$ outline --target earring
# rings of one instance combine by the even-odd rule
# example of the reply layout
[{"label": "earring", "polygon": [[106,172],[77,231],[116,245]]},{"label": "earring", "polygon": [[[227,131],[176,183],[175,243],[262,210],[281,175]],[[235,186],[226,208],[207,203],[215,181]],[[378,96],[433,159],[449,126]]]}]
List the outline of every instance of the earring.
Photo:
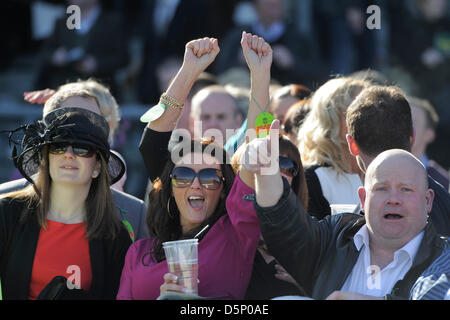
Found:
[{"label": "earring", "polygon": [[169,197],[167,204],[167,211],[170,218],[173,218],[173,215],[170,210],[170,204],[172,197]]},{"label": "earring", "polygon": [[96,169],[94,172],[93,170],[92,178],[94,178],[94,179],[98,177],[99,173]]}]

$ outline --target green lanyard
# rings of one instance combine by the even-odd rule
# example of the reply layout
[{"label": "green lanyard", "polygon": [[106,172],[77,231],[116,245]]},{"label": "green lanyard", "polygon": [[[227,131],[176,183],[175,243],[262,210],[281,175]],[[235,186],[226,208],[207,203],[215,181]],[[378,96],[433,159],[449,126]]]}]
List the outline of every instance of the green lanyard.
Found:
[{"label": "green lanyard", "polygon": [[275,119],[273,115],[266,111],[269,109],[270,101],[268,103],[265,109],[266,110],[263,110],[254,97],[251,94],[251,97],[253,101],[257,106],[261,112],[257,117],[254,125],[258,138],[263,138],[267,136],[269,132],[270,126],[274,119]]}]

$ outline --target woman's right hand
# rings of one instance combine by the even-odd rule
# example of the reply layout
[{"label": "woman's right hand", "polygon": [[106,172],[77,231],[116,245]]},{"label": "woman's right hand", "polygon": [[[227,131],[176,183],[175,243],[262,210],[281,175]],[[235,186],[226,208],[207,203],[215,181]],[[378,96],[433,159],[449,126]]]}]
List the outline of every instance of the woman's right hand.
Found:
[{"label": "woman's right hand", "polygon": [[217,39],[205,37],[205,38],[193,40],[186,44],[183,65],[183,67],[188,69],[192,72],[197,76],[201,74],[215,59],[220,50]]},{"label": "woman's right hand", "polygon": [[32,104],[44,104],[50,97],[54,95],[56,91],[52,89],[44,89],[46,90],[41,90],[29,92],[24,92],[24,100]]},{"label": "woman's right hand", "polygon": [[178,277],[174,274],[170,273],[166,273],[164,276],[164,282],[160,287],[160,295],[162,295],[169,292],[174,292],[179,293],[186,294],[186,288],[178,284]]}]

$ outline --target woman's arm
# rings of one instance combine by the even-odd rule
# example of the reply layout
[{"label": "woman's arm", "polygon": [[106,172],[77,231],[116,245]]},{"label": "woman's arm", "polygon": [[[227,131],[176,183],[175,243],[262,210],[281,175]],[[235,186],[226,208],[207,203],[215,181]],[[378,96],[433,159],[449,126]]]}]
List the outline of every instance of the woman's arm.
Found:
[{"label": "woman's arm", "polygon": [[[256,133],[254,127],[257,116],[267,109],[270,100],[269,93],[270,79],[271,75],[270,72],[272,61],[272,50],[269,44],[262,38],[243,31],[241,40],[241,44],[244,56],[248,67],[250,71],[251,83],[251,88],[249,106],[247,117],[246,144],[256,137]],[[254,189],[254,175],[243,168],[240,172],[240,177],[245,184]],[[240,162],[244,161],[243,157]]]},{"label": "woman's arm", "polygon": [[[244,56],[248,67],[250,71],[251,83],[251,93],[248,113],[247,116],[247,130],[254,129],[255,121],[258,115],[264,111],[267,111],[269,102],[270,101],[269,92],[270,79],[271,75],[270,71],[272,63],[272,47],[262,38],[248,33],[242,32],[241,44]],[[249,137],[251,141],[255,137],[251,135]]]},{"label": "woman's arm", "polygon": [[[194,83],[198,77],[215,59],[220,50],[218,44],[218,40],[213,38],[204,38],[191,41],[186,44],[184,58],[182,66],[166,91],[166,94],[177,101],[180,106],[183,105]],[[177,122],[180,117],[182,112],[182,108],[175,109],[170,107],[167,107],[161,117],[149,123],[147,127],[156,131],[165,132],[174,130]]]},{"label": "woman's arm", "polygon": [[[139,147],[142,156],[151,181],[153,182],[161,174],[165,164],[170,156],[167,147],[172,133],[182,113],[182,108],[177,108],[167,107],[159,119],[149,122],[144,131]],[[217,39],[209,38],[194,40],[186,44],[184,59],[183,64],[172,82],[166,92],[168,96],[176,100],[179,105],[183,105],[194,83],[198,77],[214,60],[220,50]]]}]

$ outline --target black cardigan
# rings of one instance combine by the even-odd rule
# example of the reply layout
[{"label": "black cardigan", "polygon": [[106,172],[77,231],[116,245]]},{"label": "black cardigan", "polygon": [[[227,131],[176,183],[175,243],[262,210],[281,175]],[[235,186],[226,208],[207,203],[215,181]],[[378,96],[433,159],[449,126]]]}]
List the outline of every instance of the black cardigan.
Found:
[{"label": "black cardigan", "polygon": [[[27,208],[27,203],[12,199],[0,199],[0,278],[2,283],[3,299],[8,300],[24,300],[29,298],[29,288],[34,258],[40,231],[40,227],[32,211],[23,222],[20,218],[25,210],[34,210]],[[126,253],[131,243],[130,237],[125,229],[121,224],[120,232],[114,240],[98,239],[89,241],[89,249],[92,272],[92,283],[89,291],[77,290],[69,290],[66,299],[115,299],[120,282],[120,278]]]}]

